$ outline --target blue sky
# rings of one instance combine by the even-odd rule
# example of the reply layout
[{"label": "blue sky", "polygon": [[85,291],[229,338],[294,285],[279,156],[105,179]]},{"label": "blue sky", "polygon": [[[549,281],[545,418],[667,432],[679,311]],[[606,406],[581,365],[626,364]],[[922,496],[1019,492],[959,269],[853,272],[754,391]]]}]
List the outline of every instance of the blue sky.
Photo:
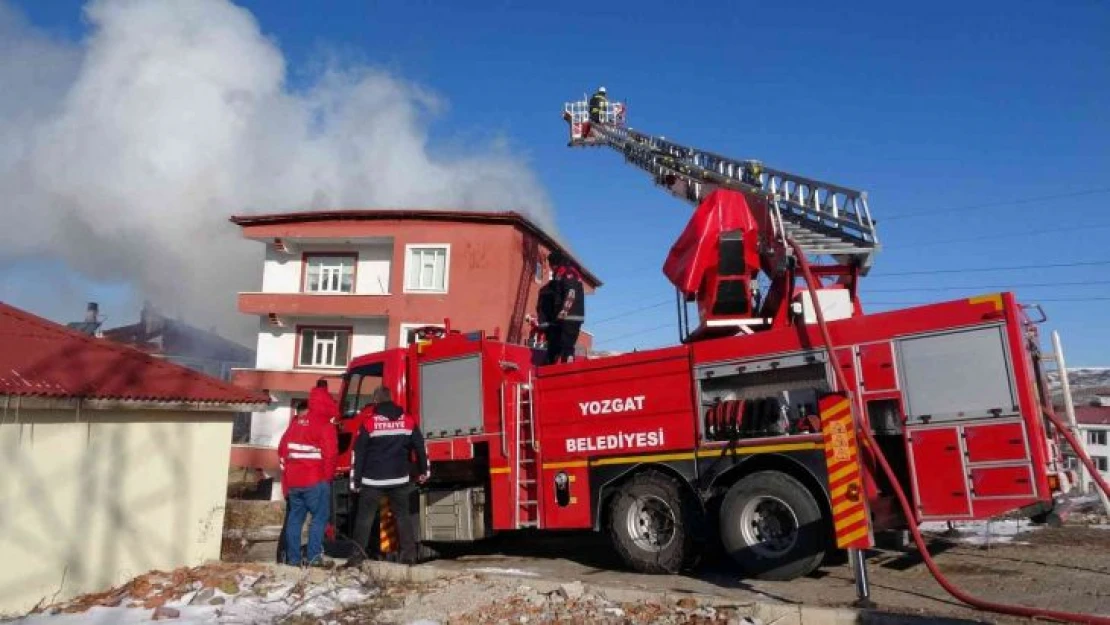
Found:
[{"label": "blue sky", "polygon": [[[1012,287],[1024,301],[1042,302],[1050,317],[1049,328],[1062,331],[1071,365],[1110,365],[1110,213],[1110,6],[1095,1],[936,3],[777,3],[774,7],[732,2],[709,2],[682,6],[651,0],[623,3],[431,2],[317,2],[261,0],[238,3],[250,9],[290,62],[290,80],[297,84],[323,54],[334,54],[384,68],[437,93],[449,103],[431,127],[435,143],[456,150],[471,137],[502,136],[536,171],[555,204],[560,232],[606,284],[589,303],[593,329],[602,349],[660,346],[675,341],[671,305],[623,314],[673,297],[660,265],[691,209],[652,186],[648,178],[606,150],[569,150],[559,115],[562,103],[604,84],[614,99],[628,100],[630,126],[738,158],[759,158],[771,166],[868,191],[884,248],[864,286],[865,304],[871,311]],[[81,1],[15,1],[35,25],[66,39],[82,37]],[[9,302],[14,285],[30,284],[26,266],[0,267],[0,288]],[[92,292],[119,298],[120,285],[99,285]],[[1002,270],[996,268],[1102,262],[1083,266]],[[981,268],[990,272],[899,274]]]}]

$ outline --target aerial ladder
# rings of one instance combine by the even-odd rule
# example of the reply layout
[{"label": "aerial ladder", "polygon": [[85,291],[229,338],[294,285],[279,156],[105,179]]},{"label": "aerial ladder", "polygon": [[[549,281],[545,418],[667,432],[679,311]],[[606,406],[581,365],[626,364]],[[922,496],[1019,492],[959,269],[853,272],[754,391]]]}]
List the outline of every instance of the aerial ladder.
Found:
[{"label": "aerial ladder", "polygon": [[[814,321],[811,309],[821,304],[827,312],[840,308],[843,317],[862,313],[857,294],[858,278],[868,273],[879,245],[875,223],[871,216],[865,192],[768,167],[756,159],[735,159],[634,130],[626,125],[626,106],[620,102],[604,102],[597,118],[591,121],[588,101],[566,102],[562,116],[570,125],[570,147],[608,147],[622,154],[627,162],[648,173],[656,184],[697,207],[694,218],[672,251],[664,271],[678,289],[680,322],[683,326],[683,341],[758,331],[780,326],[804,308],[810,324]],[[816,263],[812,268],[818,278],[832,278],[836,289],[822,289],[817,303],[794,287],[798,266],[790,240]],[[716,258],[693,258],[706,237],[717,237]],[[698,327],[690,332],[684,304],[697,301],[701,318]],[[761,271],[770,282],[764,289],[757,280]]]},{"label": "aerial ladder", "polygon": [[[858,279],[867,273],[880,246],[865,192],[766,167],[761,161],[733,159],[628,128],[624,102],[604,102],[592,120],[588,99],[565,103],[562,117],[570,125],[570,147],[608,147],[621,153],[627,162],[648,173],[656,184],[696,207],[693,218],[668,255],[663,271],[677,288],[683,342],[760,331],[797,323],[817,324],[831,362],[837,347],[826,322],[863,314],[858,297]],[[925,563],[940,585],[957,599],[980,609],[1020,616],[1110,625],[1109,617],[994,603],[974,597],[953,586],[936,566],[918,529],[911,504],[867,423],[860,418],[854,401],[848,401],[853,427],[849,442],[862,448],[891,484]],[[871,606],[864,551],[873,544],[870,539],[840,546],[849,550],[860,606]],[[1043,415],[1058,429],[1093,475],[1103,494],[1110,494],[1110,486],[1097,474],[1091,461],[1065,423],[1046,404]],[[685,303],[697,301],[701,323],[691,333],[685,320]],[[831,367],[841,391],[852,388],[840,367]],[[754,282],[761,271],[770,281],[765,291]],[[821,423],[827,443],[830,434]],[[714,258],[704,258],[707,248]],[[795,286],[802,279],[806,287]]]}]

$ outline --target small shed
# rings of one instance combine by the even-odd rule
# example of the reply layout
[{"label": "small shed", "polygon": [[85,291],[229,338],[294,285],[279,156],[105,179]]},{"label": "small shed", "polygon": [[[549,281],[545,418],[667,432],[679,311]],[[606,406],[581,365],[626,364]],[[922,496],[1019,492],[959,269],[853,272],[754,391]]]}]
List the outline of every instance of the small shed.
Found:
[{"label": "small shed", "polygon": [[194,565],[220,557],[232,428],[235,413],[263,409],[269,398],[127,347],[80,333],[0,302],[0,502],[0,614],[22,613],[40,602],[59,601],[86,592],[103,590],[148,570]]}]

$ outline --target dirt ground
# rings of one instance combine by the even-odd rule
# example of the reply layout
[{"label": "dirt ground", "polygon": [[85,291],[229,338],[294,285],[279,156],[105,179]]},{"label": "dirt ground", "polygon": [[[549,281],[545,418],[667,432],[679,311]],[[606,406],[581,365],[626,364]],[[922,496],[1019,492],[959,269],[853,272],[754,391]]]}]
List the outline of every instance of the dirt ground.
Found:
[{"label": "dirt ground", "polygon": [[[983,599],[1071,611],[1110,614],[1110,530],[1069,527],[1054,529],[1046,528],[1018,536],[1014,543],[985,547],[956,543],[934,536],[930,548],[943,572],[960,588]],[[735,597],[738,601],[757,600],[848,608],[856,598],[851,570],[844,564],[825,567],[809,577],[789,582],[766,582],[739,579],[725,563],[712,563],[687,576],[647,576],[623,570],[620,562],[604,541],[592,535],[536,536],[499,541],[495,547],[435,563],[439,566],[458,569],[498,571],[558,580],[581,580],[593,584],[678,592],[692,592]],[[1002,623],[1023,621],[975,611],[953,599],[938,585],[914,551],[874,551],[868,559],[873,599],[881,609],[910,614],[935,615]]]},{"label": "dirt ground", "polygon": [[[525,584],[530,579],[580,581],[601,586],[722,596],[738,601],[766,601],[848,608],[856,598],[850,567],[840,562],[827,565],[808,577],[790,582],[767,582],[741,579],[725,560],[710,561],[689,574],[674,576],[641,575],[627,570],[603,537],[592,533],[524,533],[499,537],[486,544],[474,545],[433,563],[437,567],[469,572],[516,576]],[[1070,525],[1060,528],[1043,527],[1013,536],[1011,541],[981,546],[938,534],[928,534],[930,549],[942,570],[961,589],[985,600],[1091,613],[1110,614],[1110,529],[1083,525]],[[868,555],[873,599],[881,609],[908,614],[933,615],[1002,623],[1023,621],[972,610],[947,594],[934,580],[913,547],[877,550]],[[281,525],[281,504],[252,501],[229,501],[227,527],[233,530]],[[225,540],[225,561],[272,561],[275,542],[229,538]]]}]

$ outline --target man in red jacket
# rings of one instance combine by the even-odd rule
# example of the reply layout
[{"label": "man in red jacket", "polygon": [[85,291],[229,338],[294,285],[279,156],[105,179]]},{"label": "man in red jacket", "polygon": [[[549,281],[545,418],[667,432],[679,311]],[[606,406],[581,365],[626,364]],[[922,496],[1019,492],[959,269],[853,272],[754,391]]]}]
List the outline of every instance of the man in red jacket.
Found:
[{"label": "man in red jacket", "polygon": [[295,567],[301,565],[301,535],[307,514],[311,514],[307,552],[307,561],[310,566],[326,566],[323,557],[323,539],[329,515],[330,483],[335,472],[337,460],[337,435],[334,426],[325,418],[310,418],[307,401],[297,400],[295,414],[279,443],[278,454],[282,469],[282,486],[287,502],[287,514],[284,539],[286,562]]},{"label": "man in red jacket", "polygon": [[331,395],[328,389],[328,383],[326,379],[321,378],[317,380],[315,387],[311,391],[308,400],[308,409],[309,419],[332,423],[334,424],[339,415],[339,408],[337,403]]}]

